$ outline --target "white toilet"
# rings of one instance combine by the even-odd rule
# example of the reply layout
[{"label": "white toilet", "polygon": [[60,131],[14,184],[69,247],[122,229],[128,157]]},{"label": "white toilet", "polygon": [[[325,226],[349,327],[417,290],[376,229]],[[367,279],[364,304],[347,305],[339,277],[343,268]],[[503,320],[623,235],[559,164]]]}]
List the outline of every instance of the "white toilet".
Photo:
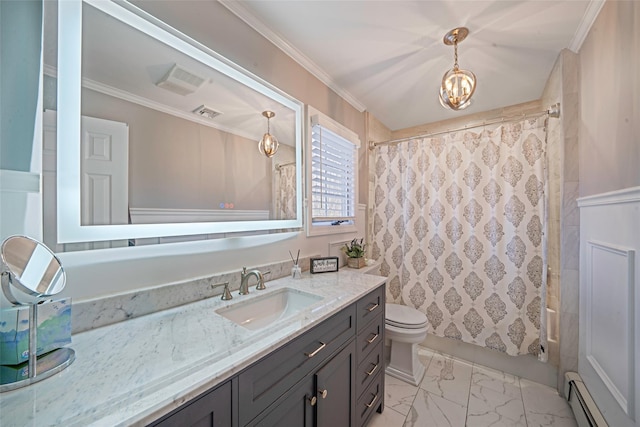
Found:
[{"label": "white toilet", "polygon": [[407,306],[396,304],[386,304],[385,335],[391,342],[390,360],[386,368],[386,373],[394,377],[415,385],[419,385],[425,373],[425,368],[418,358],[417,345],[423,342],[427,334],[428,321],[425,314],[417,310]]}]

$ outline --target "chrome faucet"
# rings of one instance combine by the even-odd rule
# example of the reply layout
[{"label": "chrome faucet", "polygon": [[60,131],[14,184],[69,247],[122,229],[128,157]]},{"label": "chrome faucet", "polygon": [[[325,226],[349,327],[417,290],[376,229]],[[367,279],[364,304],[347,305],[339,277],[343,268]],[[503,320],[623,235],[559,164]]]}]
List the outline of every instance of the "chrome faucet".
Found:
[{"label": "chrome faucet", "polygon": [[246,295],[250,293],[248,288],[249,284],[249,278],[254,275],[258,281],[255,289],[260,290],[266,289],[264,283],[264,279],[263,275],[260,270],[255,269],[248,272],[245,266],[241,273],[241,282],[239,290],[239,295]]}]

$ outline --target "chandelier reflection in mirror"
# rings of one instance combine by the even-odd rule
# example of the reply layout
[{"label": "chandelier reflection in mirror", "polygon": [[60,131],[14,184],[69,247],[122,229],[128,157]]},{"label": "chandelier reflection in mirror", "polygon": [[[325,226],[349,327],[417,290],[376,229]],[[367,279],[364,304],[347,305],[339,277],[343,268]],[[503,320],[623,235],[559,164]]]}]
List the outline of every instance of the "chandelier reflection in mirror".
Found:
[{"label": "chandelier reflection in mirror", "polygon": [[261,114],[267,118],[267,132],[263,136],[258,145],[259,151],[263,154],[269,158],[273,157],[276,153],[279,147],[279,143],[276,137],[270,134],[270,119],[275,116],[275,113],[271,111],[265,111]]},{"label": "chandelier reflection in mirror", "polygon": [[443,77],[439,95],[440,103],[446,108],[454,110],[461,110],[467,108],[471,103],[471,98],[475,90],[476,84],[476,76],[470,71],[459,69],[458,60],[457,45],[465,39],[469,33],[468,29],[464,27],[459,27],[450,31],[444,36],[443,41],[445,45],[454,45],[454,67],[446,72]]}]

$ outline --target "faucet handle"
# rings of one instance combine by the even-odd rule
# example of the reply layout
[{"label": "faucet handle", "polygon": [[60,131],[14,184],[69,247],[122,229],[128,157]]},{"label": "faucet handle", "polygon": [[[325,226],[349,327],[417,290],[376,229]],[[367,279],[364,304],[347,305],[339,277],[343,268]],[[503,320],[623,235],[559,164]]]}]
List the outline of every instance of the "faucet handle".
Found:
[{"label": "faucet handle", "polygon": [[257,284],[256,286],[256,290],[264,290],[267,288],[266,287],[264,283],[264,275],[267,274],[271,275],[271,271],[269,269],[268,271],[262,272],[258,271],[258,275],[259,279]]},{"label": "faucet handle", "polygon": [[218,284],[212,285],[212,289],[217,287],[224,286],[223,292],[222,293],[221,300],[230,300],[233,298],[232,295],[229,290],[229,282],[224,282]]}]

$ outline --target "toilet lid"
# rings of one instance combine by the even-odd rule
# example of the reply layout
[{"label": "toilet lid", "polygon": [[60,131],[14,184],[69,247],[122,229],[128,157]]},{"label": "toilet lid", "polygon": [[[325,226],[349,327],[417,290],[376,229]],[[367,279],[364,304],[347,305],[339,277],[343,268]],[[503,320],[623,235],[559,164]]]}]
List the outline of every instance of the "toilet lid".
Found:
[{"label": "toilet lid", "polygon": [[394,304],[385,304],[386,312],[386,323],[390,325],[402,328],[420,328],[426,326],[428,322],[427,318],[425,314],[413,308],[404,305]]}]

